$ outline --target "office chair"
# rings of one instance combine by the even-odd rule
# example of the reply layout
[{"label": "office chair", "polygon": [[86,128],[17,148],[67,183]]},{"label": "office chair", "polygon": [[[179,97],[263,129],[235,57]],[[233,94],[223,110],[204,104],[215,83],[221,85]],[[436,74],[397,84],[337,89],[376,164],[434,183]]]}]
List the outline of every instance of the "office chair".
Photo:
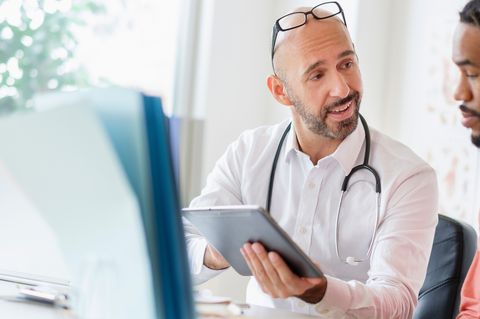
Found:
[{"label": "office chair", "polygon": [[456,317],[459,311],[460,295],[461,288],[469,267],[473,259],[476,249],[477,238],[475,231],[472,226],[466,224],[445,216],[439,214],[439,221],[436,228],[431,256],[429,262],[425,281],[419,293],[418,304],[414,314],[413,319],[428,319],[432,318],[441,319],[452,319]]}]

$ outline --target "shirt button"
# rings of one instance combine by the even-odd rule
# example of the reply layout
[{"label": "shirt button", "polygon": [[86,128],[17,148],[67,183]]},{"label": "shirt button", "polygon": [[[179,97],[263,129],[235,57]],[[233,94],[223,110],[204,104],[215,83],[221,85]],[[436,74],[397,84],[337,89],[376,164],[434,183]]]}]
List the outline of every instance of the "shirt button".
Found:
[{"label": "shirt button", "polygon": [[310,189],[314,189],[316,187],[315,183],[311,182],[310,182],[308,186]]},{"label": "shirt button", "polygon": [[299,232],[302,234],[304,234],[308,231],[307,230],[306,228],[302,226],[302,227],[299,228]]}]

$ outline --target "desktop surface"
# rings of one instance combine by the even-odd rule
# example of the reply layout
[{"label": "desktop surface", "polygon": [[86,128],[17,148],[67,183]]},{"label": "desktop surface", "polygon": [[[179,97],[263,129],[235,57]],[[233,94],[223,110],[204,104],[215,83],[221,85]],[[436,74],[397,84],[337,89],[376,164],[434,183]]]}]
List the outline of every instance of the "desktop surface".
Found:
[{"label": "desktop surface", "polygon": [[[0,280],[0,317],[5,318],[40,319],[78,319],[71,311],[63,309],[30,302],[11,301],[11,299],[17,295],[18,291],[18,284]],[[291,312],[252,305],[243,309],[243,315],[229,315],[220,318],[230,319],[239,318],[264,319],[297,319],[320,318]],[[198,319],[213,318],[199,316]]]}]

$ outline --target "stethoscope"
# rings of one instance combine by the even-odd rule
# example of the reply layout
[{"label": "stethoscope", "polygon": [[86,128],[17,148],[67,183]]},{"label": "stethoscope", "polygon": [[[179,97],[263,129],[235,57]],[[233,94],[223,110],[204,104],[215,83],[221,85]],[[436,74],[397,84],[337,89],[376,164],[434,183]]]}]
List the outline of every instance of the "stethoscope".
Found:
[{"label": "stethoscope", "polygon": [[[357,265],[362,262],[365,262],[371,256],[375,235],[376,237],[377,228],[380,212],[380,206],[381,186],[380,177],[377,171],[373,167],[369,165],[370,147],[371,140],[368,125],[362,115],[358,114],[365,132],[365,151],[363,163],[353,168],[348,175],[344,178],[341,189],[341,193],[336,216],[335,237],[335,248],[337,257],[343,262],[350,265]],[[344,195],[347,191],[349,181],[354,173],[363,169],[368,170],[374,176],[376,185],[375,187],[376,193],[376,214],[374,227],[366,256],[367,257],[362,259],[351,256],[347,256],[346,258],[342,258],[339,251],[338,244],[339,239],[338,234],[340,213]],[[271,200],[272,195],[275,172],[282,146],[287,135],[291,128],[291,123],[288,124],[278,144],[274,159],[270,176],[266,207],[268,212],[270,212]]]}]

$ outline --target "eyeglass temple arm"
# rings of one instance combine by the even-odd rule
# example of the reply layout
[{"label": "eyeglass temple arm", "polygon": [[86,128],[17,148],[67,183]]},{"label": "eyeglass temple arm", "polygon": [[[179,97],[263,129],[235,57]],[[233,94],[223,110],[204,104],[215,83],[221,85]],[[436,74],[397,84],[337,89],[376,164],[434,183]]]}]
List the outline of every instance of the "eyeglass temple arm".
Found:
[{"label": "eyeglass temple arm", "polygon": [[274,53],[275,49],[276,39],[278,35],[278,33],[280,29],[278,25],[278,21],[274,24],[272,33],[273,33],[272,39],[271,54],[272,67],[274,71],[273,61]]},{"label": "eyeglass temple arm", "polygon": [[346,21],[346,19],[342,8],[340,6],[340,12],[342,16],[345,27],[349,28],[348,27]]}]

